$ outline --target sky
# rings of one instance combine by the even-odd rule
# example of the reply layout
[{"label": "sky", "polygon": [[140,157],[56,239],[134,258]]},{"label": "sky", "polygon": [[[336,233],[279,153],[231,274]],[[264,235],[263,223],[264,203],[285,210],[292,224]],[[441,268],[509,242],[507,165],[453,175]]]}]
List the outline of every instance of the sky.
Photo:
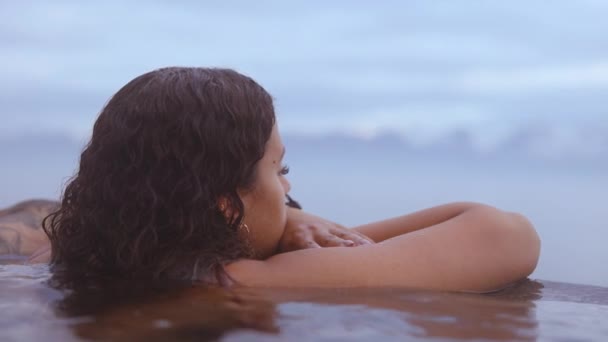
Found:
[{"label": "sky", "polygon": [[65,1],[0,1],[0,121],[0,136],[7,138],[36,135],[63,135],[79,140],[87,138],[97,114],[112,94],[133,77],[159,67],[173,65],[231,67],[253,77],[275,97],[280,126],[284,134],[311,136],[344,135],[370,139],[390,132],[417,146],[428,146],[457,133],[466,134],[475,150],[487,153],[522,135],[534,136],[527,151],[541,158],[568,158],[573,156],[597,159],[608,153],[608,115],[604,95],[608,87],[608,44],[606,40],[608,3],[603,1],[499,1],[385,1],[373,4],[367,1],[231,1],[215,2],[193,1],[107,1],[100,3]]}]

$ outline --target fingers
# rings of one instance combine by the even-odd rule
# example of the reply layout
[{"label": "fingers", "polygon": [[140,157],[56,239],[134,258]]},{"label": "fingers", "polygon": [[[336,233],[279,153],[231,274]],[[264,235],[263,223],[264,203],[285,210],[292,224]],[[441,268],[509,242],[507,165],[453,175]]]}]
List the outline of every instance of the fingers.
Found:
[{"label": "fingers", "polygon": [[331,230],[332,234],[344,240],[348,240],[353,242],[355,246],[367,245],[375,243],[374,241],[362,234],[352,230],[345,228],[339,227],[341,228],[335,228]]},{"label": "fingers", "polygon": [[292,225],[284,234],[279,244],[279,251],[284,252],[293,251],[303,249],[327,247],[353,247],[373,244],[374,242],[363,234],[328,221],[325,222],[303,223]]},{"label": "fingers", "polygon": [[318,239],[320,245],[324,247],[351,247],[357,245],[354,241],[346,239],[333,235],[327,235]]},{"label": "fingers", "polygon": [[334,223],[324,223],[309,224],[308,227],[310,233],[315,241],[322,247],[352,247],[373,244],[373,241],[362,234]]},{"label": "fingers", "polygon": [[295,238],[292,243],[294,247],[292,250],[312,248],[322,248],[315,240],[311,228],[307,225],[300,225],[303,230],[296,234]]},{"label": "fingers", "polygon": [[317,242],[313,241],[310,241],[306,242],[304,247],[302,248],[321,248],[321,247]]},{"label": "fingers", "polygon": [[[360,241],[362,240],[353,234],[355,241],[351,240],[351,235],[345,234],[343,238],[333,233],[334,228],[334,224],[318,223],[301,225],[300,226],[301,230],[296,234],[294,234],[290,249],[292,250],[309,248],[332,247],[350,247],[368,243]],[[340,229],[335,229],[337,233]]]},{"label": "fingers", "polygon": [[315,240],[312,233],[312,229],[309,225],[299,224],[297,230],[293,230],[288,234],[284,235],[279,245],[279,250],[282,252],[286,252],[298,250],[302,249],[317,248],[322,248]]}]

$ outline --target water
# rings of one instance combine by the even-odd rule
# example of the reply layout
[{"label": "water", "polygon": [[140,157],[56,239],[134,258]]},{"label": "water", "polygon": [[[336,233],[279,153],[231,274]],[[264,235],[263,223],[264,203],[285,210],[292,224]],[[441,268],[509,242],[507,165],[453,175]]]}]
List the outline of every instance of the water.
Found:
[{"label": "water", "polygon": [[230,291],[196,287],[147,295],[119,292],[82,295],[57,291],[45,285],[49,275],[47,265],[21,265],[22,259],[3,257],[0,261],[0,309],[0,341],[44,340],[49,341],[115,340],[119,341],[206,340],[235,341],[340,341],[463,340],[572,341],[603,341],[608,335],[608,288],[534,280],[527,280],[501,292],[485,295],[463,294],[402,289],[241,289]]}]

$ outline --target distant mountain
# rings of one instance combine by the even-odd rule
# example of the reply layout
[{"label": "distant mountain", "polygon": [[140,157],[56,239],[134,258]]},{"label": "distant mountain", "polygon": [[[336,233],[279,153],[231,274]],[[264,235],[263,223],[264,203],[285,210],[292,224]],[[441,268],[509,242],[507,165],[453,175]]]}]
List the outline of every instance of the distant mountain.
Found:
[{"label": "distant mountain", "polygon": [[[583,137],[573,137],[561,143],[550,130],[537,127],[528,127],[517,132],[490,149],[480,149],[469,132],[456,130],[426,144],[417,144],[397,132],[385,132],[370,138],[366,138],[344,134],[320,135],[316,136],[289,134],[284,134],[283,139],[290,156],[317,154],[333,155],[337,153],[359,156],[401,156],[409,158],[435,159],[494,160],[542,160],[569,163],[573,161],[601,165],[608,165],[608,132],[603,136],[595,133],[589,135],[588,141]],[[29,135],[9,137],[0,137],[0,157],[7,161],[26,160],[30,158],[77,160],[86,142],[63,135]]]},{"label": "distant mountain", "polygon": [[493,146],[482,148],[475,143],[475,139],[469,132],[462,130],[456,130],[428,143],[418,144],[397,133],[392,132],[382,133],[370,138],[364,138],[353,135],[339,134],[318,136],[286,135],[282,138],[290,150],[307,153],[330,152],[350,152],[384,154],[396,153],[400,155],[404,154],[424,158],[438,158],[498,159],[544,160],[554,162],[570,162],[574,161],[608,165],[608,132],[601,134],[595,130],[586,136],[582,133],[565,137],[547,128],[530,126],[517,131]]}]

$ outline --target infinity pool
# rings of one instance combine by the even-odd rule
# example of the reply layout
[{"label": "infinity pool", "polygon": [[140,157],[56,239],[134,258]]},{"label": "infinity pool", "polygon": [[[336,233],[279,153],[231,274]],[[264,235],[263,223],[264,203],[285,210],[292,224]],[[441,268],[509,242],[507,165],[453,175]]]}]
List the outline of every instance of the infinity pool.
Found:
[{"label": "infinity pool", "polygon": [[232,291],[196,287],[143,295],[145,291],[86,294],[64,293],[51,288],[45,283],[50,275],[46,265],[27,266],[21,258],[4,256],[0,262],[0,341],[76,341],[91,340],[150,341],[178,340],[189,341],[214,340],[229,341],[368,341],[438,340],[605,341],[608,337],[608,288],[530,280],[524,281],[508,289],[489,295],[460,294],[401,289],[336,289],[330,290],[308,289],[240,289]]}]

